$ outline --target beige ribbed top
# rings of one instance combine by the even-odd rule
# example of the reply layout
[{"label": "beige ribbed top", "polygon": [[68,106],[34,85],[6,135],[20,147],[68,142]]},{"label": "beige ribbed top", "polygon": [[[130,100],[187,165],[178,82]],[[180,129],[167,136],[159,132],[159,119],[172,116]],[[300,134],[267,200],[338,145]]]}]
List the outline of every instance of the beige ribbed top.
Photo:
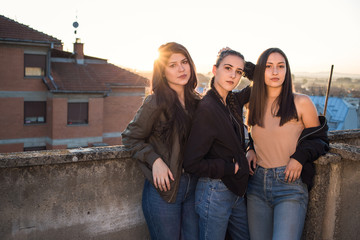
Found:
[{"label": "beige ribbed top", "polygon": [[281,118],[272,116],[270,109],[270,107],[268,107],[265,114],[264,123],[264,127],[259,127],[258,125],[252,126],[250,130],[252,137],[254,141],[254,145],[257,156],[257,162],[261,167],[268,168],[273,168],[287,165],[291,155],[295,152],[298,140],[304,128],[302,121],[292,120],[279,127],[280,119]]}]

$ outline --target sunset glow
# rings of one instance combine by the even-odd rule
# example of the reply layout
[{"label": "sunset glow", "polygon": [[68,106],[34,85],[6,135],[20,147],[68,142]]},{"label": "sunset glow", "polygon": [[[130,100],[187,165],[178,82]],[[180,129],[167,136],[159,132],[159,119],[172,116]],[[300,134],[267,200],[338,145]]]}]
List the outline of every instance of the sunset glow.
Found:
[{"label": "sunset glow", "polygon": [[[356,0],[330,1],[321,0],[317,1],[306,0],[298,2],[281,0],[271,1],[244,1],[230,0],[220,1],[208,0],[172,2],[161,0],[147,1],[143,0],[125,1],[106,0],[101,2],[83,0],[75,1],[65,0],[54,4],[44,0],[27,1],[23,0],[15,0],[2,3],[0,14],[62,40],[66,51],[72,51],[72,44],[78,36],[84,44],[84,51],[86,55],[107,59],[111,63],[124,67],[141,70],[151,70],[160,45],[173,40],[184,45],[192,56],[199,72],[206,73],[210,71],[219,49],[228,46],[241,52],[247,60],[255,62],[262,51],[270,47],[279,47],[286,53],[290,61],[293,72],[328,72],[331,65],[335,65],[334,72],[360,74],[360,14],[360,2]],[[75,35],[73,25],[75,19],[80,24]]]}]

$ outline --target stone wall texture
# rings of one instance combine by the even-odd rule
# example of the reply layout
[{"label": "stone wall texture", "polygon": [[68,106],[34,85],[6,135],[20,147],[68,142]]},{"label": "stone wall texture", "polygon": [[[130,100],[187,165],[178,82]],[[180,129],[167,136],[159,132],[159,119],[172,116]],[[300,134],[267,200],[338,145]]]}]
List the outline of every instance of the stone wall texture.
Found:
[{"label": "stone wall texture", "polygon": [[[13,240],[38,239],[102,239],[106,240],[119,239],[150,239],[141,208],[141,197],[144,179],[135,160],[131,159],[129,153],[124,150],[122,146],[112,146],[110,147],[84,148],[69,150],[61,150],[9,153],[0,154],[0,239]],[[318,159],[315,163],[317,172],[314,186],[310,193],[310,198],[303,239],[330,239],[358,239],[360,232],[359,224],[360,218],[360,129],[349,131],[330,132],[331,146],[331,151]]]}]

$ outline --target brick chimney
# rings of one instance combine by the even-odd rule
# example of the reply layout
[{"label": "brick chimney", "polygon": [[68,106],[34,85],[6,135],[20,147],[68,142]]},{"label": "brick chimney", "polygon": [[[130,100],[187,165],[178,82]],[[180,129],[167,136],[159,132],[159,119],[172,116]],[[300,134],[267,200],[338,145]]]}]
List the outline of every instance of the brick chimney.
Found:
[{"label": "brick chimney", "polygon": [[79,64],[83,64],[84,62],[84,56],[83,45],[85,44],[81,43],[81,42],[80,38],[76,38],[76,40],[74,44],[74,51],[76,62]]}]

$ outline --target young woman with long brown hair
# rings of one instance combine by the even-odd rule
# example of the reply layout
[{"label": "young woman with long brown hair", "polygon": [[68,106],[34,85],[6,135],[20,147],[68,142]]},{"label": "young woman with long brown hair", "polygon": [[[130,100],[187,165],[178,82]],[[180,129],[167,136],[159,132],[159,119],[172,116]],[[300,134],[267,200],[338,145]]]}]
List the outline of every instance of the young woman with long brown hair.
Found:
[{"label": "young woman with long brown hair", "polygon": [[191,57],[185,47],[180,44],[172,42],[159,47],[159,57],[154,64],[152,83],[152,94],[145,99],[143,104],[125,130],[122,135],[123,144],[132,152],[132,157],[137,160],[146,178],[143,192],[142,205],[144,214],[149,230],[152,239],[166,240],[171,239],[182,239],[187,240],[198,239],[198,218],[194,210],[194,194],[197,178],[183,170],[183,151],[190,130],[191,122],[200,98],[195,89],[197,85],[196,69]]},{"label": "young woman with long brown hair", "polygon": [[284,52],[277,48],[270,48],[263,52],[258,59],[255,69],[247,119],[251,138],[251,148],[247,154],[251,176],[249,181],[247,195],[247,203],[250,237],[253,240],[274,239],[278,240],[301,239],[306,213],[308,201],[308,190],[311,186],[315,170],[312,162],[328,151],[328,144],[326,119],[318,116],[316,109],[310,98],[306,95],[293,93],[292,78],[289,62]]}]

